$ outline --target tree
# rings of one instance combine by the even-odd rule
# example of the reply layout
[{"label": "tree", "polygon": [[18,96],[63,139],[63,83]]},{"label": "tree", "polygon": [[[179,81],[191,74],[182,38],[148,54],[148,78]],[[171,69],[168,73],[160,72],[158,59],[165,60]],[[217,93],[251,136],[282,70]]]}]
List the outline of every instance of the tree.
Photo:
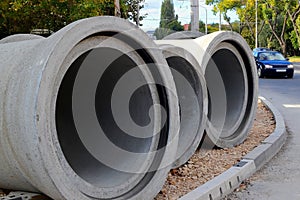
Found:
[{"label": "tree", "polygon": [[[28,33],[35,29],[45,29],[53,31],[56,31],[68,24],[79,19],[95,16],[108,15],[114,15],[115,11],[114,0],[1,0],[0,5],[0,24],[1,38],[10,34],[21,33]],[[144,1],[142,0],[122,0],[120,4],[121,17],[133,19],[137,8],[134,3]],[[140,21],[142,21],[145,16],[140,16]],[[143,5],[138,8],[142,9]]]},{"label": "tree", "polygon": [[147,14],[142,16],[139,11],[144,8],[144,4],[145,0],[127,0],[126,4],[128,8],[128,18],[133,21],[139,26],[140,26],[144,25],[140,23],[145,17],[146,19]]},{"label": "tree", "polygon": [[[255,0],[249,0],[245,2],[245,4],[236,9],[238,15],[240,19],[240,32],[243,36],[245,35],[248,37],[245,37],[247,41],[251,47],[254,47],[255,45],[256,19],[256,15]],[[257,11],[258,13],[258,28],[257,33],[258,31],[258,37],[260,36],[262,32],[265,28],[265,21],[262,16],[262,12],[260,8],[259,7]]]},{"label": "tree", "polygon": [[205,33],[205,23],[204,22],[200,20],[199,23],[199,30],[200,32]]},{"label": "tree", "polygon": [[221,12],[225,21],[228,23],[231,29],[232,31],[233,29],[231,22],[231,18],[228,16],[227,12],[229,11],[236,10],[236,9],[241,7],[244,5],[243,1],[231,0],[206,0],[206,4],[209,5],[214,5],[213,11],[215,15],[217,12]]},{"label": "tree", "polygon": [[176,31],[183,31],[183,25],[182,27],[181,22],[178,21],[178,15],[175,15],[174,5],[172,0],[165,0],[162,2],[161,9],[160,25],[158,29],[156,29],[154,34],[158,40],[166,36],[171,33],[175,32]]},{"label": "tree", "polygon": [[299,18],[300,10],[300,2],[298,1],[292,0],[287,4],[285,5],[287,6],[286,9],[288,14],[294,30],[292,31],[290,35],[291,41],[294,47],[295,48],[300,50],[300,29],[299,31],[300,25],[300,16]]},{"label": "tree", "polygon": [[[300,4],[298,0],[259,0],[258,11],[258,32],[259,38],[260,43],[266,44],[270,47],[278,49],[281,49],[283,54],[286,55],[288,50],[288,44],[292,44],[294,48],[300,49]],[[252,47],[254,46],[255,34],[255,14],[256,16],[255,0],[244,0],[240,1],[232,0],[207,0],[207,4],[215,5],[214,10],[215,12],[222,11],[225,21],[230,21],[226,13],[230,10],[235,10],[238,15],[240,19],[240,31],[239,31],[242,35]]]}]

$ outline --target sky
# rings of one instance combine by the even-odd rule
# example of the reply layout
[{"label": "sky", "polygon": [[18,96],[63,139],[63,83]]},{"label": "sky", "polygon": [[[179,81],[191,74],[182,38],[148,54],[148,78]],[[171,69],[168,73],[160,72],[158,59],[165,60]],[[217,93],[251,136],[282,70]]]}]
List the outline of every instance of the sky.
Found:
[{"label": "sky", "polygon": [[[141,10],[141,14],[143,14],[147,13],[148,15],[142,22],[143,26],[141,28],[147,31],[150,30],[154,30],[159,26],[160,18],[160,10],[162,2],[162,0],[145,0],[145,7]],[[185,24],[189,24],[190,22],[190,0],[173,0],[174,4],[175,12],[175,14],[177,14],[182,25]],[[212,11],[213,7],[211,6],[205,5],[205,0],[199,0],[200,10],[199,9],[200,14],[200,18],[204,23],[205,21],[205,8],[207,9],[208,15],[208,23],[219,23],[219,15],[214,15]],[[231,12],[230,15],[232,20],[230,21],[234,21],[238,19],[238,18],[234,12]],[[226,23],[222,17],[222,23]]]}]

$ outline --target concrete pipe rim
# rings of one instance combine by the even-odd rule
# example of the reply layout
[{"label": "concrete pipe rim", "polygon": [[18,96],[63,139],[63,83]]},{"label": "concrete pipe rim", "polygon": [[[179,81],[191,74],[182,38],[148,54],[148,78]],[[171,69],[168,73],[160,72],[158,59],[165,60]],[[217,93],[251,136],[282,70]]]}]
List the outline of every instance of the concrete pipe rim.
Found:
[{"label": "concrete pipe rim", "polygon": [[[139,149],[140,147],[149,148],[149,152],[154,151],[157,145],[158,138],[156,133],[151,140],[151,138],[140,138],[140,140],[129,146],[124,146],[132,140],[135,141],[134,135],[126,137],[126,131],[117,130],[117,136],[113,131],[107,130],[120,125],[116,123],[116,124],[110,121],[109,125],[106,124],[107,118],[103,123],[102,118],[107,116],[101,113],[109,112],[100,104],[107,104],[107,100],[101,100],[105,98],[100,91],[110,87],[110,84],[115,83],[114,76],[117,74],[122,76],[119,71],[115,70],[115,68],[119,69],[117,65],[121,63],[125,65],[129,65],[130,69],[134,65],[140,65],[143,63],[131,63],[138,60],[137,55],[130,55],[131,49],[124,47],[122,48],[122,52],[113,48],[116,46],[124,46],[125,45],[112,38],[100,36],[98,39],[94,38],[94,40],[99,42],[100,45],[86,51],[80,55],[74,55],[70,54],[70,58],[77,57],[75,61],[71,61],[72,65],[65,74],[63,81],[60,87],[56,104],[56,125],[58,133],[58,138],[64,154],[72,168],[67,169],[64,171],[72,171],[72,169],[84,180],[88,183],[102,188],[106,187],[108,188],[113,187],[114,190],[121,191],[133,184],[138,184],[141,180],[147,170],[150,170],[149,167],[153,161],[153,155],[149,154],[144,155],[145,149]],[[104,162],[103,166],[94,159],[89,156],[92,154],[93,149],[88,149],[89,153],[86,152],[84,156],[79,157],[74,155],[73,152],[82,145],[79,143],[72,149],[68,149],[70,145],[66,147],[62,144],[67,143],[69,138],[75,138],[78,134],[79,136],[78,140],[84,141],[84,136],[79,134],[83,132],[85,131],[79,125],[83,119],[75,114],[76,110],[81,115],[88,117],[93,110],[86,111],[90,106],[83,106],[89,103],[87,98],[82,99],[80,98],[81,92],[84,88],[79,88],[84,84],[84,80],[78,76],[83,73],[88,73],[83,68],[91,67],[92,63],[88,66],[84,63],[94,62],[85,59],[96,59],[95,56],[100,55],[106,57],[114,56],[112,55],[116,54],[114,58],[115,60],[106,69],[98,83],[97,92],[95,96],[95,105],[98,121],[101,126],[102,130],[105,129],[103,137],[97,139],[98,140],[107,140],[107,143],[112,142],[115,148],[120,148],[129,151],[128,154],[124,155],[126,159],[121,157],[116,159],[120,160],[116,165],[129,165],[135,162],[139,169],[134,169],[134,165],[130,167],[133,169],[128,169],[116,168],[119,166],[112,166],[112,163],[104,157],[98,158],[101,163]],[[63,133],[69,130],[64,131],[66,123],[60,125],[59,122],[64,120],[60,116],[65,114],[65,112],[70,112],[69,120],[73,114],[74,122],[74,126],[78,133],[77,135],[66,138],[65,134],[60,134],[60,130]],[[95,174],[105,176],[101,179],[94,180],[89,174],[81,173],[80,166],[85,164],[76,163],[76,159],[83,160],[89,158],[86,162],[89,165],[86,167],[92,170],[95,166],[99,166],[100,171],[94,168]],[[148,101],[153,101],[153,104],[157,104],[158,95],[156,91],[151,91],[150,86],[147,91],[143,90],[143,93],[149,93],[149,100],[141,97],[139,101],[146,105]],[[76,49],[74,54],[78,53],[77,48],[81,52],[86,46],[90,47],[94,45],[87,39],[88,46],[85,44],[85,40],[81,41],[75,49]],[[72,85],[74,84],[73,91],[68,91],[68,86],[64,86],[64,84],[68,85],[68,82],[64,82],[65,80],[70,81],[75,79],[77,80]],[[144,162],[139,163],[137,157],[137,156],[130,154],[129,152],[141,153],[144,160]],[[109,183],[114,185],[109,185],[107,174],[114,178],[115,182],[120,181],[120,183]],[[100,148],[104,145],[106,148],[100,150],[104,152],[111,152],[108,147],[109,145],[106,146],[99,141]],[[89,79],[93,79],[97,78],[95,69],[93,69],[93,74],[89,74]],[[154,109],[154,120],[160,117],[157,109]],[[70,110],[65,110],[66,104],[73,104],[71,113]],[[73,96],[72,100],[69,98],[70,103],[65,102],[65,99],[69,96]],[[124,173],[113,173],[112,169],[116,170],[124,171]],[[141,73],[147,77],[147,73],[145,70],[141,69]],[[85,84],[86,88],[91,88],[94,86],[90,84]],[[72,67],[75,67],[79,70],[74,73]],[[134,172],[138,172],[138,170],[142,171],[141,174],[134,174]],[[81,57],[85,57],[83,62],[81,64]],[[110,79],[105,79],[105,76],[110,76]],[[98,87],[103,84],[105,88]],[[89,56],[94,53],[98,53],[96,55]],[[85,92],[85,96],[91,96]],[[105,68],[101,62],[101,67]],[[79,93],[74,93],[74,91],[79,91]],[[86,109],[81,110],[81,106]],[[84,149],[79,154],[83,154]],[[126,184],[121,184],[122,180]],[[97,135],[93,136],[96,140]],[[127,177],[121,177],[127,174]],[[136,147],[136,149],[130,148],[131,147]],[[78,61],[80,64],[76,66]],[[72,70],[72,74],[68,73]],[[118,137],[116,141],[114,137]],[[122,143],[123,139],[126,143]],[[68,156],[66,152],[70,152]],[[79,104],[78,108],[75,107]]]},{"label": "concrete pipe rim", "polygon": [[[162,57],[156,53],[157,48],[146,35],[124,20],[112,17],[96,17],[78,21],[64,28],[61,32],[49,37],[49,41],[51,37],[59,39],[55,47],[56,51],[49,57],[43,73],[37,105],[39,115],[39,121],[51,120],[51,127],[44,127],[42,123],[37,123],[38,129],[51,133],[51,129],[57,126],[51,119],[55,119],[56,97],[52,94],[58,94],[59,89],[64,75],[59,78],[55,77],[49,77],[50,74],[56,74],[60,69],[62,62],[67,56],[70,51],[78,44],[84,40],[94,36],[114,36],[115,33],[120,35],[119,39],[128,45],[139,49],[144,52],[137,52],[147,64],[151,59],[154,64],[159,66],[156,73],[160,75],[163,83],[166,84],[171,73],[164,65],[166,66]],[[61,193],[66,196],[70,195],[65,189],[61,189],[62,185],[66,188],[80,188],[80,184],[84,185],[78,193],[81,197],[86,199],[95,198],[109,199],[110,198],[133,198],[143,190],[147,194],[154,196],[153,191],[158,192],[163,182],[160,177],[166,175],[170,166],[165,163],[171,162],[168,160],[176,155],[172,152],[176,149],[178,122],[178,108],[176,100],[172,99],[176,93],[175,85],[172,82],[167,84],[169,88],[163,91],[165,103],[168,108],[169,116],[173,118],[168,121],[169,125],[168,130],[159,138],[160,145],[167,145],[163,152],[155,158],[158,163],[155,163],[159,169],[156,171],[146,173],[142,178],[136,179],[141,185],[137,184],[133,186],[128,184],[123,191],[117,191],[112,188],[108,189],[97,187],[95,184],[83,181],[78,183],[71,183],[70,180],[80,180],[79,175],[75,172],[73,177],[68,177],[64,169],[68,164],[65,159],[63,154],[56,153],[61,148],[58,140],[50,134],[49,136],[44,135],[40,135],[42,143],[47,146],[47,150],[41,148],[41,152],[45,159],[45,166],[49,172],[49,175]],[[58,172],[54,170],[58,170],[60,175],[70,179],[62,183],[60,179],[54,176]],[[51,98],[51,106],[47,105],[47,98]],[[121,26],[110,26],[115,23]],[[45,116],[40,113],[51,113]],[[48,92],[41,92],[45,89],[48,89]],[[52,141],[49,145],[46,141],[48,140]],[[49,163],[51,160],[55,160],[55,163]],[[90,22],[95,26],[88,26]],[[143,41],[143,44],[139,44],[139,41]],[[152,55],[158,55],[156,58]],[[157,183],[154,186],[152,182]],[[117,187],[118,183],[113,186]],[[58,164],[59,168],[55,167]],[[53,85],[53,78],[55,80]],[[58,66],[55,68],[52,66]]]},{"label": "concrete pipe rim", "polygon": [[173,168],[177,168],[187,162],[197,149],[202,139],[205,127],[208,105],[208,101],[205,78],[200,70],[200,66],[192,54],[182,48],[170,45],[160,45],[164,55],[172,72],[178,94],[181,120],[180,124],[179,145],[177,152],[176,160],[174,163]]},{"label": "concrete pipe rim", "polygon": [[181,40],[188,39],[193,39],[201,37],[205,35],[205,34],[201,32],[189,31],[181,31],[173,33],[169,35],[168,35],[161,40],[172,40],[183,39]]},{"label": "concrete pipe rim", "polygon": [[[208,92],[210,96],[210,102],[209,110],[208,119],[211,124],[217,132],[215,132],[211,129],[213,135],[212,137],[216,136],[216,138],[224,139],[228,139],[236,137],[236,131],[239,127],[245,113],[247,101],[248,93],[248,83],[246,74],[246,70],[241,57],[238,52],[233,45],[225,43],[220,43],[216,48],[212,55],[205,72],[205,77],[207,81],[208,85]],[[213,94],[215,88],[210,88],[210,85],[214,84],[217,81],[213,75],[208,73],[220,73],[220,77],[219,79],[223,84],[225,91],[223,98],[226,100],[222,103],[224,107],[224,113],[220,113],[221,109],[215,109],[216,105],[220,103],[220,96]],[[218,70],[214,70],[214,72],[210,72],[211,69],[216,66]],[[214,81],[208,80],[210,77]],[[218,135],[218,131],[221,131],[220,135]],[[223,67],[227,67],[224,71]],[[218,90],[218,94],[221,94]],[[221,127],[215,127],[216,125]],[[234,111],[238,110],[238,112]]]},{"label": "concrete pipe rim", "polygon": [[[245,82],[247,91],[247,95],[244,102],[245,107],[243,110],[244,114],[245,115],[241,117],[233,130],[236,130],[230,135],[232,136],[227,135],[227,137],[215,137],[211,134],[209,137],[215,145],[222,148],[230,147],[235,146],[240,143],[244,141],[248,134],[253,123],[255,115],[256,107],[257,107],[258,83],[256,75],[256,69],[253,57],[251,54],[251,50],[246,42],[239,34],[230,32],[218,32],[208,35],[210,38],[209,45],[204,48],[209,55],[215,54],[215,49],[218,49],[217,45],[224,43],[233,46],[235,52],[238,52],[239,61],[241,58],[243,63],[245,72],[244,76],[246,77]],[[209,62],[208,59],[203,59],[204,66]],[[213,125],[208,123],[208,129]],[[200,42],[201,38],[197,41]]]},{"label": "concrete pipe rim", "polygon": [[13,42],[17,42],[29,40],[42,39],[44,39],[44,37],[39,35],[31,34],[13,34],[15,35],[11,35],[4,38],[0,40],[0,44],[10,43]]}]

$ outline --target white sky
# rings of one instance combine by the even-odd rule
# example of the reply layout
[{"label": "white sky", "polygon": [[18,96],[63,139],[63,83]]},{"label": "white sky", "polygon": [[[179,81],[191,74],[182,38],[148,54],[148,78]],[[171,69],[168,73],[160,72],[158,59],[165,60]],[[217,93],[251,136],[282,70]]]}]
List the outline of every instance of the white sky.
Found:
[{"label": "white sky", "polygon": [[[141,11],[142,15],[144,13],[148,13],[148,15],[142,22],[143,26],[141,28],[147,31],[148,30],[154,30],[159,26],[160,18],[160,11],[162,0],[145,0],[145,6]],[[177,14],[182,25],[190,23],[190,0],[173,0],[175,9],[175,14]],[[205,10],[203,7],[207,7],[208,17],[208,23],[218,23],[219,21],[219,15],[214,15],[212,11],[213,6],[209,6],[205,5],[205,0],[199,0],[200,8],[200,18],[204,23],[205,21]],[[231,17],[231,21],[234,21],[238,19],[238,18],[234,12],[229,13]],[[223,19],[222,17],[222,23],[226,23]]]}]

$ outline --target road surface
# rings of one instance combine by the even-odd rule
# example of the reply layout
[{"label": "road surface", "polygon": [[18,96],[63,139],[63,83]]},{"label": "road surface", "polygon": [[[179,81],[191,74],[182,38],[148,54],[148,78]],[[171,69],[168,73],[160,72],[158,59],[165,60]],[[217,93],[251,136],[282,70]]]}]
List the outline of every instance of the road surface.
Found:
[{"label": "road surface", "polygon": [[296,71],[294,79],[259,79],[259,90],[260,95],[265,97],[274,104],[282,114],[285,120],[289,132],[286,144],[277,156],[271,160],[268,164],[255,174],[253,180],[251,180],[250,185],[245,191],[234,194],[227,198],[233,200],[239,199],[244,200],[300,200],[300,63],[294,65]]}]

